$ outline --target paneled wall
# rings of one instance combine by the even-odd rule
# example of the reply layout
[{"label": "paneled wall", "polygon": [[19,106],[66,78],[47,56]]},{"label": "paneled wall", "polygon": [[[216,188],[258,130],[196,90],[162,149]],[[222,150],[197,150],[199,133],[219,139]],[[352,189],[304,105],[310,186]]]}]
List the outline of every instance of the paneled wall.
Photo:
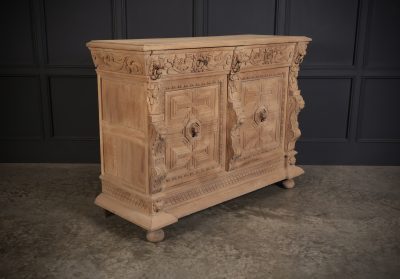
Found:
[{"label": "paneled wall", "polygon": [[1,118],[0,141],[0,162],[99,162],[97,113],[96,78],[89,52],[85,46],[86,42],[93,39],[193,36],[235,34],[245,33],[305,35],[314,38],[300,72],[300,84],[307,106],[301,113],[300,118],[303,134],[297,146],[299,151],[298,160],[300,164],[400,164],[400,57],[398,28],[400,24],[400,1],[392,0],[150,0],[143,1],[117,0],[19,0],[2,2],[0,12],[1,47],[0,58],[0,114]]}]

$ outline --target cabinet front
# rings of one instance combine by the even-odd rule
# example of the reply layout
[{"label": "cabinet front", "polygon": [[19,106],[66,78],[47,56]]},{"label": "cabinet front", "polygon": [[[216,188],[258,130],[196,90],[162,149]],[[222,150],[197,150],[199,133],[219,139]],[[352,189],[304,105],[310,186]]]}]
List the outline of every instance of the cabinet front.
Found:
[{"label": "cabinet front", "polygon": [[278,68],[275,69],[252,71],[235,74],[229,81],[229,96],[230,106],[228,126],[230,133],[228,136],[228,169],[234,169],[238,166],[254,162],[263,159],[267,156],[282,155],[282,147],[284,127],[284,111],[288,77],[288,68]]},{"label": "cabinet front", "polygon": [[219,171],[225,159],[225,127],[226,99],[227,85],[226,76],[203,77],[168,81],[163,82],[163,92],[165,100],[165,125],[166,129],[165,144],[165,165],[167,170],[166,183],[166,187],[171,187],[183,182],[202,177]]}]

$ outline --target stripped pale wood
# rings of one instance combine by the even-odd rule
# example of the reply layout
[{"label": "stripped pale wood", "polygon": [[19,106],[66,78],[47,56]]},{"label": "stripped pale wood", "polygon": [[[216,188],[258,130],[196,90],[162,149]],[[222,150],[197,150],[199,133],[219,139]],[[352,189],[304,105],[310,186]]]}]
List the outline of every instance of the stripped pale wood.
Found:
[{"label": "stripped pale wood", "polygon": [[162,228],[176,222],[179,218],[268,185],[281,181],[285,189],[294,187],[293,178],[302,174],[303,170],[295,165],[295,143],[300,135],[297,117],[304,104],[297,82],[299,67],[306,53],[306,48],[309,38],[298,36],[241,35],[215,37],[95,41],[88,43],[98,73],[102,193],[96,198],[96,204],[148,230],[147,239],[156,243],[164,239]]}]

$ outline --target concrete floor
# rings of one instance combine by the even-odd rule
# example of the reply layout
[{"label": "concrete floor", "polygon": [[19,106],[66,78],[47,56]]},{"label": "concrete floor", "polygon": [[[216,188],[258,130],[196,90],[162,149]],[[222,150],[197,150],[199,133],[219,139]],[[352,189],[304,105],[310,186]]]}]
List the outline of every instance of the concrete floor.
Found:
[{"label": "concrete floor", "polygon": [[364,278],[400,278],[400,167],[381,167],[305,166],[306,174],[297,179],[297,189],[287,190],[274,186],[268,187],[184,218],[166,229],[166,241],[156,244],[145,242],[144,230],[116,216],[105,218],[102,210],[94,205],[93,201],[99,190],[99,165],[2,164],[0,168],[0,278]]}]

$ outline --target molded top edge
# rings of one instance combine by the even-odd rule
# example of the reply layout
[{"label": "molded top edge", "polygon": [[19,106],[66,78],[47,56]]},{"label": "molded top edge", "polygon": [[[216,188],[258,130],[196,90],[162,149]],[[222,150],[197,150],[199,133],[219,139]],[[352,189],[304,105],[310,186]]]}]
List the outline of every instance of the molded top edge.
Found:
[{"label": "molded top edge", "polygon": [[90,48],[98,48],[117,49],[142,51],[161,50],[176,49],[197,48],[241,46],[260,44],[280,43],[284,43],[304,41],[311,41],[311,38],[303,36],[289,36],[267,35],[258,35],[247,34],[243,35],[216,36],[194,37],[166,38],[136,39],[110,40],[93,40],[85,44]]}]

